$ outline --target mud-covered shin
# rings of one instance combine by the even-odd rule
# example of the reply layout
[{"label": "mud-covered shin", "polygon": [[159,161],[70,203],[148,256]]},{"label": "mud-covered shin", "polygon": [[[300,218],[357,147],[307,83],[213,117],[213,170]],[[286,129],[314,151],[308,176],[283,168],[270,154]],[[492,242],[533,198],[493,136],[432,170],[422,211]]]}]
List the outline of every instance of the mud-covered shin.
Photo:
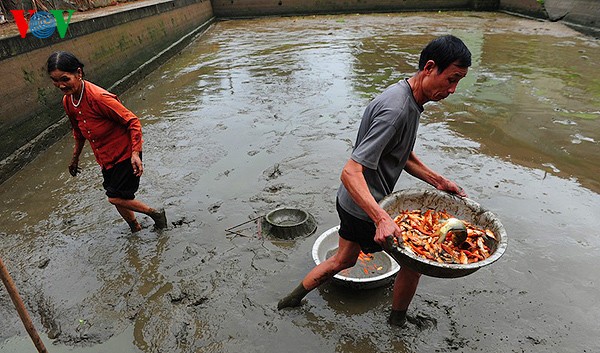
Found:
[{"label": "mud-covered shin", "polygon": [[292,292],[285,297],[279,301],[277,306],[278,310],[289,307],[297,307],[301,305],[301,301],[310,291],[305,288],[301,282]]}]

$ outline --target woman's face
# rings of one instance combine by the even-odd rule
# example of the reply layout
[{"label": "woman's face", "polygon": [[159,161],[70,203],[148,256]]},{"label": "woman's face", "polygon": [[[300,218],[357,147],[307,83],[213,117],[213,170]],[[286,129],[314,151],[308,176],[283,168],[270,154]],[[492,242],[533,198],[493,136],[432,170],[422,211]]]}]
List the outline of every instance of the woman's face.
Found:
[{"label": "woman's face", "polygon": [[49,73],[51,78],[54,85],[58,88],[66,95],[72,95],[80,92],[82,84],[82,73],[80,68],[76,73],[65,72],[57,69]]}]

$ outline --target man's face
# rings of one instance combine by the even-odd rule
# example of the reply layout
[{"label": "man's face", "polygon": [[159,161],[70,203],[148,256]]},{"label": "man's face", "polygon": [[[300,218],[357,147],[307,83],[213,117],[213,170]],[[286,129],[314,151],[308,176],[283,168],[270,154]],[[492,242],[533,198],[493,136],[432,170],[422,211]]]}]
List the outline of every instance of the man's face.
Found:
[{"label": "man's face", "polygon": [[439,101],[454,93],[459,81],[466,76],[468,69],[467,67],[460,67],[453,64],[449,65],[445,70],[440,73],[438,72],[438,68],[433,61],[429,61],[425,67],[425,71],[427,75],[423,82],[423,89],[428,101]]}]

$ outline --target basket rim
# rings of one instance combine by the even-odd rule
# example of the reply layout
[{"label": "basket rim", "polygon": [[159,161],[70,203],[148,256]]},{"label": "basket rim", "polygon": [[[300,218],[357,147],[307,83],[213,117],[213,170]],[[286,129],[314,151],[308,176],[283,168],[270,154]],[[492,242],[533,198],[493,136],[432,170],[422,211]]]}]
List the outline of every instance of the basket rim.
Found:
[{"label": "basket rim", "polygon": [[[394,191],[379,202],[380,206],[390,214],[389,208],[389,204],[401,197],[406,198],[416,196],[431,195],[453,200],[460,203],[481,215],[488,213],[493,220],[495,225],[498,229],[500,239],[497,243],[496,250],[487,258],[482,261],[466,264],[455,264],[441,263],[421,257],[407,250],[403,247],[396,247],[402,255],[406,256],[425,265],[444,270],[473,271],[490,264],[499,259],[505,253],[508,243],[508,236],[504,227],[495,214],[471,199],[461,197],[435,189],[411,189]],[[425,207],[421,207],[421,209],[430,209]]]},{"label": "basket rim", "polygon": [[[338,274],[334,275],[334,278],[341,281],[352,283],[366,284],[370,284],[386,280],[393,276],[400,270],[400,266],[395,259],[392,258],[386,251],[382,252],[388,257],[391,263],[390,271],[373,277],[363,278],[358,278],[345,276]],[[324,240],[332,234],[337,232],[341,226],[337,225],[327,230],[320,235],[316,240],[313,245],[312,250],[312,256],[314,261],[316,265],[320,265],[321,261],[319,257],[319,250]]]},{"label": "basket rim", "polygon": [[[267,213],[265,217],[266,222],[275,227],[286,228],[291,228],[300,226],[307,222],[308,222],[310,216],[308,212],[302,209],[298,208],[285,207],[281,207],[273,210]],[[274,221],[272,218],[276,213],[286,212],[284,211],[290,211],[302,214],[302,219],[292,224],[280,224]]]}]

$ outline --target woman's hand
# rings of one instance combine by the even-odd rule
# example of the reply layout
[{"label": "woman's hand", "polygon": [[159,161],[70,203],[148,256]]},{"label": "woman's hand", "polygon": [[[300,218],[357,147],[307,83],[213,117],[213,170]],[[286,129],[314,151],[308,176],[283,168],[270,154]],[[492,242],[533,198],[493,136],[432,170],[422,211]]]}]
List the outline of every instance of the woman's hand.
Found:
[{"label": "woman's hand", "polygon": [[131,162],[133,169],[133,171],[135,176],[140,177],[143,173],[143,165],[140,157],[139,156],[139,152],[133,150],[131,158]]},{"label": "woman's hand", "polygon": [[79,167],[78,166],[78,161],[77,159],[73,159],[68,167],[70,175],[74,177],[79,173],[81,172],[81,168]]},{"label": "woman's hand", "polygon": [[79,158],[83,148],[85,141],[85,139],[76,137],[73,152],[72,158],[69,167],[68,165],[69,173],[74,177],[79,173],[81,172],[81,168],[78,167]]}]

